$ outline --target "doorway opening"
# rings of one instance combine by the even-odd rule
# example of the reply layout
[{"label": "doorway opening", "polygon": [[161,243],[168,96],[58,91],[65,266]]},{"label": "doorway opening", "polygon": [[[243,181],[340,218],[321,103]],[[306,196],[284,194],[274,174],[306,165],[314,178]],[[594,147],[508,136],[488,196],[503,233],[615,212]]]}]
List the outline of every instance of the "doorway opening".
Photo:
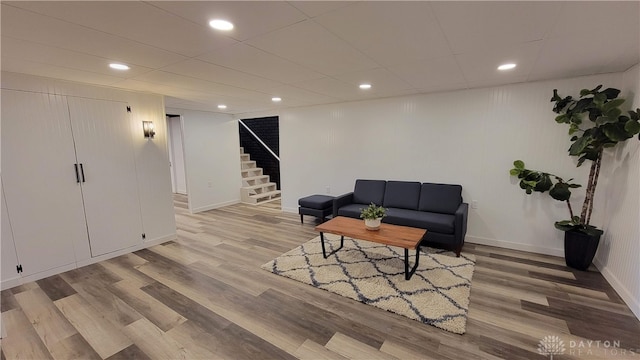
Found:
[{"label": "doorway opening", "polygon": [[280,165],[279,150],[279,116],[268,117],[239,120],[239,133],[240,143],[242,180],[241,197],[242,202],[255,205],[269,204],[270,207],[281,207]]},{"label": "doorway opening", "polygon": [[180,115],[166,114],[168,133],[169,156],[170,160],[170,166],[172,186],[172,192],[175,194],[187,195],[186,174],[185,170],[183,141],[182,118]]}]

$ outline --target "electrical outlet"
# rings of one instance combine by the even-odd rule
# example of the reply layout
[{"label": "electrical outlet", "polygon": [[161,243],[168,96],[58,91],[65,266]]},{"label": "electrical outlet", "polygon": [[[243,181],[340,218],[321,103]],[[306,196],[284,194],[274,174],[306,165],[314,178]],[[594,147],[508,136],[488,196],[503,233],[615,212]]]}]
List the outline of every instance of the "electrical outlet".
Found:
[{"label": "electrical outlet", "polygon": [[478,201],[476,200],[472,200],[472,204],[471,205],[472,209],[477,209],[478,207]]},{"label": "electrical outlet", "polygon": [[212,181],[208,181],[207,184],[209,188],[212,188]]}]

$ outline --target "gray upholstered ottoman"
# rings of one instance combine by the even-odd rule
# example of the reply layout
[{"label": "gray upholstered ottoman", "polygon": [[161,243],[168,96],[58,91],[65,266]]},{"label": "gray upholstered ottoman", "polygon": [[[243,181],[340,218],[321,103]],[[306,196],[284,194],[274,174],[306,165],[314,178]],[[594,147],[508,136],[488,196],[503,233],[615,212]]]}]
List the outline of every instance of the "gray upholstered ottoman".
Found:
[{"label": "gray upholstered ottoman", "polygon": [[299,211],[301,223],[303,223],[303,215],[309,215],[321,218],[323,222],[327,216],[332,214],[333,210],[333,203],[334,197],[326,195],[313,195],[302,198],[300,198],[298,202],[299,204]]}]

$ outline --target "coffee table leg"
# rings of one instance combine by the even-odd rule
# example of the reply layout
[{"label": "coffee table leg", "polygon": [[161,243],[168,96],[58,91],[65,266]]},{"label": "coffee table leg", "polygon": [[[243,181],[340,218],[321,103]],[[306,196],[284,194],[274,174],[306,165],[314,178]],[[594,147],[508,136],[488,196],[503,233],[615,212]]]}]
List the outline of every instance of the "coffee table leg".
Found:
[{"label": "coffee table leg", "polygon": [[329,256],[333,254],[342,248],[344,244],[344,236],[341,236],[341,240],[340,247],[337,248],[327,255],[326,253],[324,240],[324,236],[323,232],[320,232],[321,242],[323,254],[323,256],[325,259]]},{"label": "coffee table leg", "polygon": [[419,262],[419,256],[420,250],[419,245],[416,249],[416,252],[415,263],[411,270],[409,270],[408,249],[405,248],[404,250],[405,260],[404,258],[405,270],[405,280],[409,280],[415,272],[418,266]]}]

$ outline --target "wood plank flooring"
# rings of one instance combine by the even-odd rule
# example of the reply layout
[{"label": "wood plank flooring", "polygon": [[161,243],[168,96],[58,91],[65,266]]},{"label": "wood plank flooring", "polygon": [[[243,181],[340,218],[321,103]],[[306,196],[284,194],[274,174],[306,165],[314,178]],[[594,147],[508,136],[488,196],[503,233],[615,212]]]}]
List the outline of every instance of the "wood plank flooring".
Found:
[{"label": "wood plank flooring", "polygon": [[193,215],[188,213],[185,197],[177,195],[174,200],[178,230],[177,240],[6,290],[1,293],[1,316],[7,335],[1,342],[1,359],[536,359],[549,358],[538,353],[539,341],[546,336],[559,336],[565,346],[565,354],[553,356],[558,359],[640,359],[640,323],[597,271],[581,272],[568,269],[561,258],[470,244],[465,245],[463,252],[476,254],[477,264],[472,283],[467,334],[457,335],[263,271],[260,265],[316,236],[313,217],[305,217],[305,224],[301,226],[298,214],[281,214],[277,204],[261,207],[240,204]]}]

